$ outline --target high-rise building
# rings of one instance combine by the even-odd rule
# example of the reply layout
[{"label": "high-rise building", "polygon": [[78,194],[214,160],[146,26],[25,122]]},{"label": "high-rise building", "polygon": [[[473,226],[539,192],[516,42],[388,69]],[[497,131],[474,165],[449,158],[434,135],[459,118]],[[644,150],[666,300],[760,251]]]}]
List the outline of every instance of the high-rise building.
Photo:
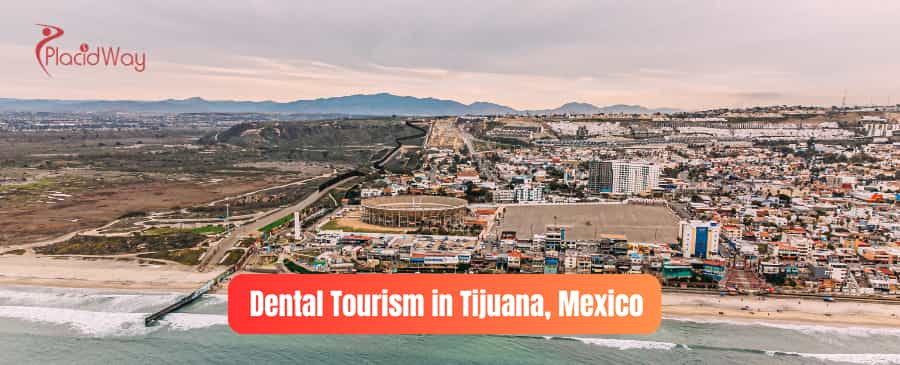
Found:
[{"label": "high-rise building", "polygon": [[682,221],[680,226],[682,249],[682,253],[684,257],[708,258],[718,254],[720,227],[716,221],[708,221],[692,220],[690,221]]},{"label": "high-rise building", "polygon": [[610,161],[603,161],[593,160],[588,162],[589,171],[588,190],[593,193],[612,192],[612,170]]},{"label": "high-rise building", "polygon": [[594,193],[601,193],[605,192],[625,194],[635,194],[647,192],[657,187],[659,183],[660,170],[658,166],[652,163],[621,160],[611,161],[589,161],[589,174],[588,189]]}]

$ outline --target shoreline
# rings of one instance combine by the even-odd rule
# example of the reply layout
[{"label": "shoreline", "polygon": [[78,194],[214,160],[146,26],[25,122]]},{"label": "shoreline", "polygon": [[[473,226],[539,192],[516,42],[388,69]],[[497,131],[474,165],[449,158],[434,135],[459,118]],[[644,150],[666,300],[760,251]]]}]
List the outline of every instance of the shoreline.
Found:
[{"label": "shoreline", "polygon": [[[664,292],[662,296],[662,319],[667,320],[677,320],[701,323],[715,323],[752,324],[767,323],[775,325],[824,325],[834,327],[860,327],[900,329],[900,305],[851,302],[825,302],[821,300],[801,298],[782,298],[743,296],[718,296],[705,294]],[[106,262],[87,268],[79,261],[73,261],[54,272],[41,271],[42,275],[30,276],[28,272],[17,272],[18,275],[9,275],[9,271],[0,271],[0,287],[35,287],[77,289],[92,289],[150,293],[189,293],[218,272],[200,273],[188,267],[166,267],[171,265],[144,267],[124,263]],[[0,259],[0,267],[12,269],[7,261]],[[225,287],[213,294],[227,294]],[[46,258],[56,264],[67,261]],[[70,270],[69,265],[79,265],[78,270]]]},{"label": "shoreline", "polygon": [[[106,260],[94,260],[76,257],[60,257],[27,255],[0,255],[0,286],[22,286],[76,289],[80,288],[140,292],[163,292],[188,294],[219,274],[221,270],[198,272],[194,267],[177,264],[140,264],[130,261]],[[679,318],[701,322],[708,321],[798,323],[839,326],[868,326],[900,328],[900,304],[858,302],[837,300],[833,302],[826,302],[818,298],[801,298],[746,296],[723,296],[699,293],[665,291],[662,295],[662,318]],[[216,290],[214,294],[227,294],[227,285]]]},{"label": "shoreline", "polygon": [[693,320],[699,322],[724,322],[747,323],[763,322],[785,324],[801,324],[826,325],[840,327],[858,326],[900,329],[900,305],[852,302],[848,301],[825,302],[821,300],[811,299],[759,297],[751,296],[719,296],[691,293],[670,293],[663,293],[663,318]]}]

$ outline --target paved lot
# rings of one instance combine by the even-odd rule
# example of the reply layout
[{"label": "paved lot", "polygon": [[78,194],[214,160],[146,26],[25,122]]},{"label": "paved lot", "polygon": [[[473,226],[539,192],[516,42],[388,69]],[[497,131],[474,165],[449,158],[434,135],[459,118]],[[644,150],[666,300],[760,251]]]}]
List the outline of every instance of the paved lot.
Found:
[{"label": "paved lot", "polygon": [[595,239],[604,234],[614,234],[625,235],[629,242],[648,242],[671,243],[677,241],[677,232],[679,220],[675,214],[666,207],[656,206],[616,204],[571,204],[569,205],[544,205],[510,206],[506,207],[504,217],[499,226],[499,231],[516,231],[519,238],[528,238],[532,234],[544,234],[547,225],[559,224],[569,226],[566,236],[579,240]]}]

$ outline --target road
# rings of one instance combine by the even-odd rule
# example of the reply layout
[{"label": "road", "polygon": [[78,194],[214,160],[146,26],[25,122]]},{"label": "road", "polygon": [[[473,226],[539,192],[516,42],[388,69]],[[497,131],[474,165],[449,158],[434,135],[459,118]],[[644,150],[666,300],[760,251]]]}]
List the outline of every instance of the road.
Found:
[{"label": "road", "polygon": [[457,126],[457,127],[462,138],[467,148],[469,153],[473,155],[477,152],[474,145],[471,140],[473,137],[466,131],[461,127],[463,126]]},{"label": "road", "polygon": [[305,208],[312,204],[324,196],[334,188],[356,177],[351,176],[332,185],[324,190],[312,194],[300,202],[291,206],[280,209],[272,213],[253,222],[235,228],[230,234],[211,249],[214,250],[211,254],[205,256],[199,267],[204,270],[215,265],[224,257],[225,253],[236,245],[240,239],[250,236],[256,236],[260,234],[259,229],[287,215]]},{"label": "road", "polygon": [[262,192],[277,189],[283,188],[294,185],[299,185],[307,183],[316,179],[324,178],[328,178],[335,175],[337,172],[335,169],[334,171],[317,176],[276,186],[272,186],[245,193],[238,195],[226,197],[212,201],[207,204],[209,206],[213,206],[219,203],[234,199],[253,195]]},{"label": "road", "polygon": [[473,140],[478,139],[459,126],[457,126],[465,144],[470,154],[477,164],[478,170],[484,179],[488,181],[499,181],[500,179],[499,173],[496,171],[491,161],[482,159],[481,154],[476,152],[475,145],[473,144]]}]

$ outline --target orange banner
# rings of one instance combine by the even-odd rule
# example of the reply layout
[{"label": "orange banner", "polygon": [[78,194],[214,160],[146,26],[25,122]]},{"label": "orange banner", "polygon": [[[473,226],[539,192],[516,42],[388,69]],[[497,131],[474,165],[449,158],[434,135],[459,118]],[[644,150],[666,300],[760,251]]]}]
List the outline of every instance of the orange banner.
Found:
[{"label": "orange banner", "polygon": [[661,290],[657,279],[649,275],[467,275],[458,274],[253,275],[245,274],[233,278],[228,287],[228,321],[234,331],[243,334],[645,334],[655,332],[661,320]]}]

